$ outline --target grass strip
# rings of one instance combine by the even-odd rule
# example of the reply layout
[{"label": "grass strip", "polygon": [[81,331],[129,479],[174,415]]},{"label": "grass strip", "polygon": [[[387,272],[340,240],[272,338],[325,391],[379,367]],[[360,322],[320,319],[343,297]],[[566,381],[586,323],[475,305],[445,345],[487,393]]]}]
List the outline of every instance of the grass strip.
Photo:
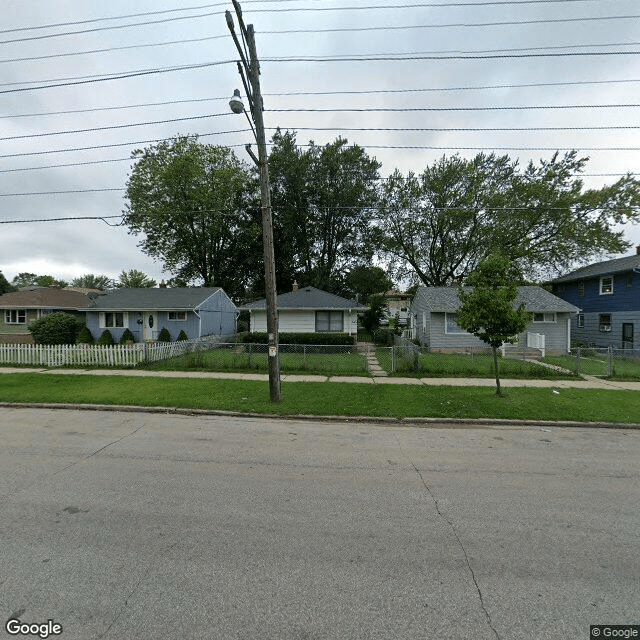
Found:
[{"label": "grass strip", "polygon": [[19,373],[15,374],[0,374],[0,402],[40,402],[177,407],[284,415],[327,415],[383,417],[482,418],[627,423],[640,423],[640,405],[637,392],[618,390],[526,388],[507,388],[505,398],[496,397],[493,388],[398,385],[377,385],[350,383],[305,383],[283,382],[283,401],[275,406],[269,403],[268,383],[236,380],[153,378],[135,378],[124,376],[63,375]]}]

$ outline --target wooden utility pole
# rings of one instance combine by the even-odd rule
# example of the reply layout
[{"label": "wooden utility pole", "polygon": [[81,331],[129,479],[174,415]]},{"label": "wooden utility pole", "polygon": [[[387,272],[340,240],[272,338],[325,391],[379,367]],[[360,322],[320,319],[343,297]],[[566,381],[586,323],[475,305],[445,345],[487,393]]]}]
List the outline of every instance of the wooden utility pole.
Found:
[{"label": "wooden utility pole", "polygon": [[267,152],[263,113],[263,103],[260,84],[260,69],[256,46],[254,29],[252,24],[245,27],[239,2],[232,0],[239,23],[241,34],[249,52],[244,51],[235,33],[230,12],[226,11],[226,20],[242,61],[238,65],[249,103],[258,150],[257,159],[247,144],[247,150],[258,166],[260,173],[261,201],[266,298],[266,312],[268,343],[268,363],[270,398],[272,402],[279,402],[281,398],[281,390],[278,337],[278,323],[272,214],[271,209]]}]

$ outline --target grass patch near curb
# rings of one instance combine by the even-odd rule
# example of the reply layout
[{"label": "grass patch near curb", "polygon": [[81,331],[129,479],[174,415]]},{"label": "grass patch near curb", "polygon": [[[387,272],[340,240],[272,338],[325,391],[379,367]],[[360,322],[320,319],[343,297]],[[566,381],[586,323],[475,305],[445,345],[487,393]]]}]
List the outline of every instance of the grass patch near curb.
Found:
[{"label": "grass patch near curb", "polygon": [[277,415],[327,415],[384,417],[483,418],[626,423],[640,423],[640,406],[637,393],[629,391],[586,389],[561,389],[558,394],[547,388],[507,388],[505,398],[495,397],[494,388],[397,385],[378,385],[350,383],[283,383],[283,401],[275,406],[269,402],[267,383],[254,381],[176,378],[147,378],[120,376],[63,375],[18,373],[0,375],[0,401],[151,406],[159,406],[258,413]]}]

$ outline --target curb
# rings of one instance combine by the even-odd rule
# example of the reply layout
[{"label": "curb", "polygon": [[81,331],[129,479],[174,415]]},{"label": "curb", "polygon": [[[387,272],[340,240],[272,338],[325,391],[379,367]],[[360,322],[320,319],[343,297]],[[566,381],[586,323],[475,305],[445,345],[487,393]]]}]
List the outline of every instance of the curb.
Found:
[{"label": "curb", "polygon": [[76,404],[62,403],[34,403],[30,402],[18,403],[0,402],[0,408],[16,408],[55,409],[83,411],[140,412],[138,413],[168,414],[190,416],[212,416],[242,418],[271,419],[307,421],[371,423],[387,426],[409,426],[427,428],[463,428],[507,426],[512,427],[531,427],[588,428],[619,429],[640,430],[640,424],[632,423],[583,422],[567,421],[525,420],[480,418],[476,419],[415,417],[401,418],[366,416],[312,415],[303,414],[291,415],[262,414],[257,413],[171,407],[150,407],[127,405]]}]

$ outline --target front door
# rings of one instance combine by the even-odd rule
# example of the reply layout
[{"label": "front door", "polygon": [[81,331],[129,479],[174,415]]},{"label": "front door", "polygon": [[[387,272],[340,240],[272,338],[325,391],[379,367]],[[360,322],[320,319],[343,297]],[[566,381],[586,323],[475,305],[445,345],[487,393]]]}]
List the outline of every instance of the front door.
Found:
[{"label": "front door", "polygon": [[633,349],[634,335],[634,327],[633,323],[622,323],[622,348],[628,348]]},{"label": "front door", "polygon": [[157,318],[155,313],[147,311],[143,313],[143,340],[148,341],[155,340],[157,333]]}]

